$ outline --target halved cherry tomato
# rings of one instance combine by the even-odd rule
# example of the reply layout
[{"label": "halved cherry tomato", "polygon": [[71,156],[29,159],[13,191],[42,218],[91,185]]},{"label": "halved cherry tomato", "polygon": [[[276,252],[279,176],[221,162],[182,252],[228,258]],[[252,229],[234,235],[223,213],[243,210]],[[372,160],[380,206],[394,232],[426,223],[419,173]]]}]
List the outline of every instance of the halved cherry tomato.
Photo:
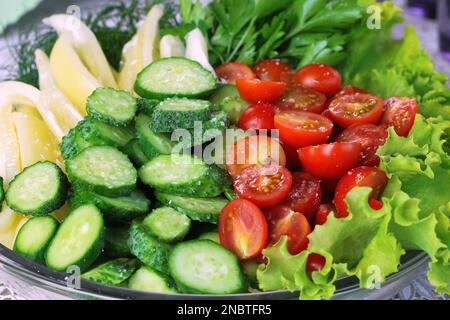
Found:
[{"label": "halved cherry tomato", "polygon": [[258,79],[265,81],[280,82],[289,83],[293,75],[293,71],[291,67],[287,64],[277,59],[270,60],[264,60],[259,62],[253,69],[255,74]]},{"label": "halved cherry tomato", "polygon": [[286,166],[286,156],[283,149],[277,140],[263,135],[258,135],[256,136],[250,136],[237,141],[228,151],[226,157],[226,166],[229,174],[234,177],[246,168],[253,165],[276,164],[282,166]]},{"label": "halved cherry tomato", "polygon": [[300,170],[301,166],[300,162],[298,158],[297,150],[280,141],[282,147],[286,156],[286,168],[288,168],[291,172],[298,171]]},{"label": "halved cherry tomato", "polygon": [[345,203],[345,199],[348,193],[355,187],[371,187],[372,191],[370,195],[370,198],[378,199],[382,194],[388,182],[388,178],[385,172],[379,169],[371,167],[358,167],[348,172],[340,181],[337,186],[334,201],[337,211],[337,217],[341,218],[348,216],[347,204]]},{"label": "halved cherry tomato", "polygon": [[342,83],[340,74],[336,69],[328,65],[320,64],[313,64],[305,66],[301,69],[295,74],[295,78],[298,83],[304,86],[313,90],[318,91],[324,94],[329,97],[331,97],[338,93],[341,88]]},{"label": "halved cherry tomato", "polygon": [[347,95],[351,95],[359,93],[360,94],[364,94],[368,93],[366,90],[355,87],[354,87],[351,85],[347,85],[339,91],[336,95],[335,97],[343,96]]},{"label": "halved cherry tomato", "polygon": [[325,224],[328,218],[328,216],[331,212],[335,212],[336,211],[333,205],[329,203],[327,204],[321,204],[317,212],[315,221],[316,225],[321,225]]},{"label": "halved cherry tomato", "polygon": [[253,129],[258,130],[263,129],[268,130],[275,129],[274,124],[275,106],[271,104],[265,103],[261,103],[259,104],[252,105],[245,109],[240,118],[238,123],[238,127],[244,130],[249,130]]},{"label": "halved cherry tomato", "polygon": [[293,255],[295,255],[306,249],[309,242],[307,237],[311,232],[311,228],[305,216],[298,212],[293,211],[288,206],[278,205],[277,206],[264,210],[264,214],[266,215],[269,226],[269,246],[276,244],[282,236],[288,236],[288,241],[287,246],[289,252]]},{"label": "halved cherry tomato", "polygon": [[263,81],[256,79],[250,80],[237,80],[236,82],[239,93],[243,99],[253,104],[261,102],[273,102],[279,99],[284,93],[286,89],[286,83],[281,82],[277,82]]},{"label": "halved cherry tomato", "polygon": [[221,81],[232,84],[236,84],[236,80],[246,80],[253,79],[256,77],[252,70],[246,65],[241,63],[235,62],[230,62],[221,65],[215,69],[217,76]]},{"label": "halved cherry tomato", "polygon": [[346,128],[352,125],[361,124],[377,124],[383,115],[383,100],[373,95],[367,94],[361,94],[357,93],[357,94],[341,96],[332,100],[328,108],[333,120],[342,127]]},{"label": "halved cherry tomato", "polygon": [[376,199],[369,199],[369,206],[373,209],[377,211],[382,209],[383,207],[383,206],[382,202]]},{"label": "halved cherry tomato", "polygon": [[234,180],[234,188],[239,197],[251,201],[260,208],[266,208],[274,206],[284,200],[290,191],[292,184],[292,175],[286,168],[276,165],[255,165],[244,169]]},{"label": "halved cherry tomato", "polygon": [[326,258],[321,255],[314,253],[310,253],[307,259],[306,270],[306,271],[309,276],[311,276],[312,272],[321,272],[324,267],[326,263]]},{"label": "halved cherry tomato", "polygon": [[275,115],[274,120],[275,128],[279,130],[280,139],[285,143],[293,148],[297,149],[302,147],[319,144],[326,142],[332,133],[333,125],[332,121],[320,115],[312,113],[299,111],[283,111]]},{"label": "halved cherry tomato", "polygon": [[326,104],[326,96],[321,93],[297,84],[293,84],[286,91],[283,97],[277,102],[277,106],[280,111],[288,110],[292,110],[305,111],[320,114],[323,110]]},{"label": "halved cherry tomato", "polygon": [[255,258],[261,255],[262,250],[265,248],[268,240],[268,224],[264,215],[258,207],[248,200],[242,199],[237,199],[230,202],[222,209],[218,222],[220,243],[225,247],[237,255],[240,260],[245,260]]},{"label": "halved cherry tomato", "polygon": [[304,172],[297,172],[292,174],[293,182],[291,190],[283,202],[283,204],[289,207],[294,211],[302,213],[309,221],[313,221],[313,218],[319,207],[322,198],[321,183],[319,179],[308,173]]},{"label": "halved cherry tomato", "polygon": [[339,135],[336,140],[338,142],[350,142],[359,143],[361,146],[361,153],[360,166],[378,166],[380,161],[380,160],[376,153],[379,147],[383,145],[386,141],[388,134],[386,128],[382,126],[378,126],[371,124],[365,124],[363,125],[358,125],[352,126],[348,128]]},{"label": "halved cherry tomato", "polygon": [[409,98],[392,97],[386,100],[384,104],[385,110],[384,115],[382,119],[382,124],[394,127],[396,133],[400,136],[406,137],[409,133],[414,123],[416,114],[419,112],[417,101],[415,99]]},{"label": "halved cherry tomato", "polygon": [[359,158],[361,150],[361,146],[357,143],[333,143],[331,144],[327,144],[302,148],[298,150],[300,161],[302,163],[304,171],[308,172],[319,178],[326,179],[336,179],[345,175],[348,171],[356,166],[359,161]]}]

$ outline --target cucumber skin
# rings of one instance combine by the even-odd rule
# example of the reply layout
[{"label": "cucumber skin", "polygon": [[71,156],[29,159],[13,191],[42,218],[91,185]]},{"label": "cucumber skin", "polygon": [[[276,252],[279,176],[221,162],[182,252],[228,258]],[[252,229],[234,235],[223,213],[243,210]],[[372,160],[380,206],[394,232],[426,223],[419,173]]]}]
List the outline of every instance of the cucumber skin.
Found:
[{"label": "cucumber skin", "polygon": [[81,275],[81,278],[106,285],[111,285],[115,286],[120,284],[129,279],[136,270],[139,264],[136,259],[128,259],[120,258],[115,260],[109,261],[98,266]]},{"label": "cucumber skin", "polygon": [[138,111],[147,115],[151,117],[155,108],[160,102],[159,100],[142,98],[138,98]]},{"label": "cucumber skin", "polygon": [[[45,244],[37,251],[33,254],[30,254],[25,252],[21,250],[20,246],[17,242],[17,238],[19,240],[22,229],[22,228],[27,224],[25,223],[19,231],[19,232],[14,243],[13,251],[26,258],[41,264],[45,264],[45,253],[52,240],[56,234],[57,231],[59,226],[59,222],[54,218],[51,216],[46,216],[45,219],[53,220],[54,225],[54,229],[52,233],[53,234],[50,234]],[[26,222],[29,223],[30,220]]]},{"label": "cucumber skin", "polygon": [[80,151],[77,147],[76,140],[76,127],[71,129],[70,129],[68,133],[64,136],[60,144],[60,149],[64,160],[68,160],[76,156]]},{"label": "cucumber skin", "polygon": [[[118,148],[122,147],[131,140],[134,136],[134,132],[130,128],[122,127],[115,127],[109,124],[103,123],[95,119],[87,118],[80,122],[76,127],[77,135],[78,135],[92,146],[100,146],[105,145],[114,147]],[[105,126],[104,130],[109,131],[109,137],[107,134],[103,134],[102,130],[99,129],[99,126]],[[117,138],[110,136],[113,135],[113,131],[119,131],[114,133]]]},{"label": "cucumber skin", "polygon": [[4,181],[2,177],[0,177],[0,207],[1,209],[5,196],[4,188],[3,187]]},{"label": "cucumber skin", "polygon": [[139,139],[136,138],[131,140],[128,144],[124,146],[121,150],[124,153],[128,156],[134,165],[135,167],[139,168],[144,165],[144,164],[150,160],[143,150],[140,144]]},{"label": "cucumber skin", "polygon": [[141,222],[133,221],[129,233],[128,245],[132,254],[138,258],[143,263],[163,273],[167,273],[168,269],[168,256],[170,251],[168,246],[162,243],[157,240],[147,232]]},{"label": "cucumber skin", "polygon": [[[135,189],[128,197],[136,196],[136,201],[142,201],[142,204],[137,205],[133,208],[128,208],[120,207],[108,202],[108,197],[96,193],[84,188],[73,188],[69,203],[71,210],[74,210],[79,207],[86,204],[92,204],[98,207],[104,216],[105,220],[110,221],[129,221],[142,216],[149,212],[151,203],[145,196],[141,190]],[[120,198],[114,198],[110,201],[120,201]]]},{"label": "cucumber skin", "polygon": [[[160,155],[166,155],[171,154],[173,146],[174,145],[170,139],[170,137],[163,133],[157,133],[152,131],[150,127],[152,121],[150,117],[141,113],[137,118],[136,125],[138,141],[144,153],[148,159],[152,159]],[[164,140],[165,147],[156,146],[151,142],[151,138]]]},{"label": "cucumber skin", "polygon": [[172,111],[164,110],[163,107],[165,103],[169,103],[176,100],[179,101],[185,101],[187,105],[190,103],[190,99],[168,99],[160,103],[154,110],[152,115],[151,128],[154,132],[170,133],[177,129],[190,129],[194,128],[195,122],[204,122],[208,121],[211,117],[211,106],[209,101],[204,100],[205,103],[208,103],[209,107],[204,109],[199,110],[187,111]]},{"label": "cucumber skin", "polygon": [[190,201],[194,202],[200,200],[197,198],[187,198],[180,196],[173,195],[165,193],[156,190],[155,195],[156,199],[162,204],[171,207],[180,212],[184,214],[194,221],[205,222],[214,224],[218,223],[219,216],[224,206],[229,202],[225,199],[221,198],[216,198],[200,199],[218,203],[216,208],[213,203],[208,209],[216,212],[207,211],[209,212],[202,212],[198,210],[188,208],[181,203],[184,201]]},{"label": "cucumber skin", "polygon": [[[217,80],[213,74],[207,70],[199,63],[195,61],[180,57],[173,57],[171,58],[166,58],[160,59],[154,62],[143,69],[137,76],[134,88],[135,92],[140,96],[147,99],[153,99],[161,101],[168,98],[189,98],[193,99],[200,98],[205,98],[209,96],[216,88]],[[176,60],[187,60],[196,65],[205,71],[208,76],[211,83],[210,88],[200,92],[192,93],[184,92],[186,93],[163,93],[151,91],[145,88],[140,85],[141,80],[152,66],[155,63],[163,63],[169,60]]]},{"label": "cucumber skin", "polygon": [[[165,291],[160,291],[160,293],[177,293],[175,282],[166,275],[153,269],[149,267],[144,265],[138,270],[136,272],[130,279],[128,283],[128,288],[133,290],[137,290],[137,289],[133,287],[133,282],[135,275],[136,275],[140,272],[150,272],[157,275],[161,280],[165,283],[166,287]],[[157,292],[155,291],[150,291],[153,292]]]},{"label": "cucumber skin", "polygon": [[105,241],[104,252],[107,257],[112,258],[122,258],[131,256],[130,248],[128,247],[129,227],[125,228],[111,227],[107,227],[105,231]]},{"label": "cucumber skin", "polygon": [[[49,161],[42,161],[34,164],[26,168],[20,173],[9,183],[9,187],[6,192],[5,196],[8,207],[19,213],[26,215],[39,216],[45,216],[54,211],[62,207],[66,201],[68,194],[69,182],[67,178],[60,168],[55,164]],[[45,204],[39,208],[31,210],[24,210],[9,201],[8,200],[8,193],[14,183],[19,176],[26,173],[29,170],[33,169],[33,167],[40,164],[50,164],[56,168],[58,173],[57,182],[59,185],[57,194]]]},{"label": "cucumber skin", "polygon": [[229,97],[236,98],[240,98],[240,95],[237,89],[237,85],[227,84],[223,84],[215,90],[215,92],[211,95],[210,100],[212,104],[213,104],[216,111],[220,110],[220,105],[225,99]]},{"label": "cucumber skin", "polygon": [[[75,265],[79,267],[82,272],[86,271],[97,259],[100,255],[104,247],[105,228],[103,218],[100,211],[96,208],[101,217],[102,224],[100,233],[97,238],[91,246],[84,257],[80,258],[80,260],[71,263],[71,265]],[[66,268],[58,268],[53,266],[49,264],[49,260],[48,256],[49,250],[47,250],[45,254],[45,261],[47,266],[52,269],[59,271],[66,271]],[[50,243],[49,248],[52,246],[55,241],[58,231]],[[60,227],[64,224],[64,220],[63,222]],[[65,221],[66,221],[68,217],[66,217]]]}]

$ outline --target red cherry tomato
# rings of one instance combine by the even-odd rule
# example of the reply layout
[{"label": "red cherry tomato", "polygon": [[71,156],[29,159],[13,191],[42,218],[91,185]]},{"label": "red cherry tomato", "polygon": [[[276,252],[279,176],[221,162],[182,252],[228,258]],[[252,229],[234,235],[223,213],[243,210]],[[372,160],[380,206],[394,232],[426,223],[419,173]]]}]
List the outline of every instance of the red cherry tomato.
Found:
[{"label": "red cherry tomato", "polygon": [[284,200],[288,194],[292,184],[292,175],[286,168],[275,165],[256,165],[244,169],[234,180],[234,187],[236,192],[240,198],[249,200],[261,208],[266,208],[274,206]]},{"label": "red cherry tomato", "polygon": [[247,80],[254,79],[255,75],[251,69],[246,65],[241,63],[235,62],[230,62],[221,65],[215,69],[217,76],[221,81],[232,84],[236,84],[236,80]]},{"label": "red cherry tomato", "polygon": [[332,133],[333,127],[332,121],[320,115],[312,113],[299,111],[284,111],[275,115],[274,120],[275,128],[279,130],[280,139],[286,144],[295,149],[306,146],[320,144],[326,142]]},{"label": "red cherry tomato", "polygon": [[289,87],[282,98],[277,102],[277,106],[280,111],[287,110],[292,110],[305,111],[320,114],[323,110],[326,104],[326,96],[319,92],[307,88],[297,84]]},{"label": "red cherry tomato", "polygon": [[280,82],[289,83],[293,75],[293,71],[289,65],[280,60],[274,59],[272,60],[264,60],[258,63],[253,69],[255,74],[258,79],[265,81]]},{"label": "red cherry tomato", "polygon": [[324,195],[330,195],[334,196],[334,193],[337,185],[339,181],[339,179],[321,179],[321,185],[322,191]]},{"label": "red cherry tomato", "polygon": [[302,213],[310,221],[312,221],[314,216],[318,209],[322,198],[321,183],[319,179],[306,172],[297,172],[292,174],[293,182],[291,190],[283,202],[283,204],[289,207],[293,210]]},{"label": "red cherry tomato", "polygon": [[386,128],[382,126],[378,126],[371,124],[366,124],[362,125],[358,125],[352,126],[343,131],[336,139],[337,142],[352,142],[361,144],[360,166],[378,166],[380,161],[380,160],[376,153],[379,147],[383,145],[386,141],[388,134]]},{"label": "red cherry tomato", "polygon": [[295,78],[298,83],[304,86],[313,90],[321,92],[327,96],[331,97],[338,93],[341,88],[342,83],[340,74],[336,69],[328,65],[320,64],[312,64],[306,66],[301,69],[295,74]]},{"label": "red cherry tomato", "polygon": [[293,211],[288,206],[279,205],[274,207],[264,210],[269,226],[269,246],[276,244],[282,236],[288,236],[288,241],[287,246],[289,252],[293,255],[295,255],[306,249],[309,242],[307,237],[311,232],[311,228],[306,218],[303,214]]},{"label": "red cherry tomato", "polygon": [[347,95],[351,95],[359,93],[360,94],[364,94],[368,93],[366,90],[354,87],[351,85],[346,85],[345,87],[341,89],[342,90],[338,92],[335,97],[343,96]]},{"label": "red cherry tomato", "polygon": [[385,101],[385,112],[382,120],[382,124],[394,127],[396,133],[400,136],[406,137],[409,133],[414,123],[416,114],[419,112],[417,101],[415,99],[409,98],[392,97]]},{"label": "red cherry tomato", "polygon": [[382,209],[383,207],[383,205],[381,201],[374,199],[369,199],[369,206],[373,209],[377,211]]},{"label": "red cherry tomato", "polygon": [[293,172],[294,171],[299,171],[301,167],[300,161],[299,161],[298,157],[297,150],[293,148],[282,142],[281,141],[281,145],[283,149],[286,156],[286,168]]},{"label": "red cherry tomato", "polygon": [[242,98],[249,102],[254,104],[261,102],[273,102],[279,99],[284,93],[286,89],[286,83],[281,82],[277,82],[263,81],[256,79],[250,80],[237,80],[236,82],[238,91]]},{"label": "red cherry tomato", "polygon": [[274,129],[274,124],[275,106],[271,104],[262,103],[260,104],[252,105],[245,109],[240,118],[238,123],[238,127],[244,130],[249,130],[253,129],[258,130],[262,129],[269,130]]},{"label": "red cherry tomato", "polygon": [[311,276],[312,272],[321,272],[324,267],[326,263],[326,258],[321,255],[314,253],[310,253],[307,259],[306,270],[306,271],[309,276]]},{"label": "red cherry tomato", "polygon": [[317,212],[315,221],[316,225],[322,225],[326,223],[328,216],[331,212],[335,212],[335,209],[333,205],[331,204],[321,204]]},{"label": "red cherry tomato", "polygon": [[238,141],[227,151],[226,160],[226,165],[228,173],[233,177],[237,176],[244,169],[253,165],[257,165],[276,164],[282,166],[286,166],[286,156],[283,149],[277,140],[263,135],[258,135],[256,136],[249,136]]},{"label": "red cherry tomato", "polygon": [[262,250],[265,248],[268,240],[268,224],[264,215],[258,207],[248,200],[242,199],[237,199],[228,203],[222,210],[219,219],[219,233],[220,243],[225,247],[237,255],[240,260],[245,260],[255,258],[261,255]]},{"label": "red cherry tomato", "polygon": [[328,108],[332,118],[336,123],[342,127],[346,128],[352,125],[361,124],[377,124],[383,114],[383,100],[373,95],[367,94],[358,94],[357,94],[338,97],[332,100]]},{"label": "red cherry tomato", "polygon": [[300,161],[302,163],[304,171],[308,172],[319,178],[326,179],[337,179],[345,175],[348,171],[356,166],[359,161],[359,157],[361,150],[361,146],[356,143],[334,143],[322,145],[302,148],[298,150]]},{"label": "red cherry tomato", "polygon": [[370,198],[378,199],[382,194],[388,182],[388,178],[385,172],[379,169],[371,167],[359,167],[350,171],[344,176],[340,180],[336,189],[334,201],[337,211],[337,217],[341,218],[348,216],[347,204],[345,203],[345,199],[348,193],[355,187],[370,187],[373,189],[370,195]]}]

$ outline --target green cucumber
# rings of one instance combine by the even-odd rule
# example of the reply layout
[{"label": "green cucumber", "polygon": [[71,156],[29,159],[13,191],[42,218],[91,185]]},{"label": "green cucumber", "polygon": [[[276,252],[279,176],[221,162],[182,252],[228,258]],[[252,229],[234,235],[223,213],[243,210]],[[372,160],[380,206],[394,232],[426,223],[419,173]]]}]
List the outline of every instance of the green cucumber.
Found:
[{"label": "green cucumber", "polygon": [[109,261],[100,265],[93,269],[81,275],[81,278],[106,285],[111,285],[115,286],[120,284],[127,280],[131,277],[138,267],[138,261],[135,259],[120,258],[115,260]]},{"label": "green cucumber", "polygon": [[40,263],[44,263],[44,256],[49,244],[55,235],[59,226],[59,222],[51,216],[45,216],[41,217],[34,217],[28,220],[20,229],[15,241],[13,250],[20,255],[34,261]]},{"label": "green cucumber", "polygon": [[184,197],[156,191],[155,196],[159,202],[164,205],[169,206],[188,216],[192,220],[196,221],[213,223],[217,223],[221,212],[228,202],[228,200],[223,198],[200,198]]},{"label": "green cucumber", "polygon": [[156,132],[163,132],[170,133],[177,129],[193,129],[196,122],[204,122],[211,118],[211,103],[206,100],[194,100],[183,98],[173,98],[162,101],[154,110],[151,119],[151,129]]},{"label": "green cucumber", "polygon": [[190,219],[185,215],[172,208],[168,207],[162,207],[155,210],[143,220],[143,225],[149,233],[153,235],[163,242],[171,243],[181,241],[188,233],[190,229],[191,223]]},{"label": "green cucumber", "polygon": [[45,259],[47,266],[55,270],[62,271],[66,271],[69,266],[78,266],[82,272],[88,269],[101,253],[104,245],[104,222],[100,210],[93,205],[86,205],[78,208],[70,213],[62,223],[47,250],[45,255]]},{"label": "green cucumber", "polygon": [[243,292],[245,287],[243,275],[237,258],[235,255],[220,245],[210,240],[190,240],[192,241],[183,242],[175,246],[170,255],[169,260],[169,270],[178,287],[183,293],[212,294],[231,294]]},{"label": "green cucumber", "polygon": [[157,133],[151,130],[150,126],[152,121],[150,117],[142,113],[137,116],[136,122],[136,128],[138,136],[138,140],[140,144],[143,151],[149,159],[151,159],[159,155],[164,154],[168,155],[172,153],[172,150],[175,144],[171,140],[170,135],[163,133]]},{"label": "green cucumber", "polygon": [[67,178],[59,167],[55,164],[48,161],[36,163],[26,168],[10,182],[6,194],[6,201],[8,206],[15,211],[24,214],[38,216],[46,215],[58,209],[63,206],[67,198],[68,186]]},{"label": "green cucumber", "polygon": [[68,160],[72,158],[77,155],[80,151],[77,147],[76,138],[76,134],[77,130],[75,126],[74,128],[70,129],[68,133],[63,137],[61,142],[60,145],[60,150],[64,160]]},{"label": "green cucumber", "polygon": [[105,231],[105,241],[104,252],[107,257],[112,258],[120,258],[132,256],[130,250],[128,246],[129,227],[107,227]]},{"label": "green cucumber", "polygon": [[[79,123],[76,128],[77,132],[77,139],[84,139],[91,146],[100,146],[105,145],[114,147],[119,148],[124,147],[128,142],[134,138],[134,133],[132,129],[128,127],[119,127],[108,124],[92,118],[87,118],[87,119]],[[78,145],[79,148],[83,146]]]},{"label": "green cucumber", "polygon": [[133,120],[137,111],[137,99],[132,96],[128,91],[121,91],[111,88],[98,88],[88,97],[86,105],[87,113],[91,117],[114,126],[128,126]]},{"label": "green cucumber", "polygon": [[148,157],[143,150],[139,142],[139,139],[136,138],[131,140],[128,144],[124,146],[121,150],[123,152],[128,156],[134,165],[135,167],[139,168],[149,161]]},{"label": "green cucumber", "polygon": [[240,98],[240,95],[237,89],[236,85],[229,84],[226,84],[222,85],[211,95],[210,100],[214,107],[213,107],[215,111],[216,111],[220,110],[220,106],[224,99],[231,97],[236,98]]},{"label": "green cucumber", "polygon": [[94,204],[103,212],[105,220],[112,221],[129,221],[149,213],[151,201],[147,198],[143,192],[137,189],[132,191],[129,196],[125,196],[113,198],[104,196],[84,188],[74,188],[73,193],[70,199],[70,207],[72,210],[84,204]]},{"label": "green cucumber", "polygon": [[257,289],[258,287],[257,274],[257,270],[259,266],[259,263],[255,260],[248,260],[246,261],[242,261],[241,264],[243,271],[243,272],[247,279],[249,285],[253,288]]},{"label": "green cucumber", "polygon": [[200,240],[209,240],[214,242],[220,244],[219,233],[216,231],[212,231],[208,232],[205,232],[201,234],[198,238]]},{"label": "green cucumber", "polygon": [[137,104],[138,102],[138,111],[147,115],[148,116],[152,116],[153,112],[156,107],[160,102],[159,100],[151,99],[139,98]]},{"label": "green cucumber", "polygon": [[215,88],[217,80],[213,74],[202,66],[197,62],[185,58],[175,57],[157,60],[145,68],[139,73],[134,87],[136,92],[142,97],[149,99],[156,99],[161,100],[172,97],[180,97],[195,98],[204,97],[210,94]]},{"label": "green cucumber", "polygon": [[164,293],[178,293],[173,287],[169,278],[163,274],[147,266],[142,266],[129,280],[128,284],[128,288],[139,291],[151,292]]},{"label": "green cucumber", "polygon": [[237,124],[243,112],[250,104],[243,99],[239,97],[227,97],[220,103],[219,108],[221,110],[227,113],[228,117],[230,120],[232,124]]},{"label": "green cucumber", "polygon": [[0,177],[0,207],[1,209],[5,196],[4,188],[3,184],[4,186],[4,181],[2,177]]},{"label": "green cucumber", "polygon": [[143,263],[163,273],[167,273],[167,264],[170,247],[166,244],[162,243],[149,233],[141,222],[137,221],[133,221],[129,233],[128,245],[132,254],[138,258]]},{"label": "green cucumber", "polygon": [[77,187],[82,188],[86,188],[100,194],[113,197],[126,196],[130,194],[136,187],[137,177],[137,172],[127,156],[118,150],[114,148],[106,146],[97,146],[85,149],[80,154],[66,162],[66,168],[70,181]]},{"label": "green cucumber", "polygon": [[230,184],[229,177],[217,167],[208,165],[199,159],[186,155],[179,155],[174,154],[159,156],[150,161],[139,170],[139,175],[143,183],[161,191],[174,194],[197,197],[215,197],[221,194],[226,186]]}]

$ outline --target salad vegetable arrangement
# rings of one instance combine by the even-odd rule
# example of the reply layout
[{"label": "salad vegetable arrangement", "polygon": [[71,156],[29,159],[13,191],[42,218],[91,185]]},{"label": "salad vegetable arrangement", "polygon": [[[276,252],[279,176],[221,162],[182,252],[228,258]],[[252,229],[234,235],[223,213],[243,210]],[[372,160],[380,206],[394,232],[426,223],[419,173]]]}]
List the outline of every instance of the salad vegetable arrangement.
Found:
[{"label": "salad vegetable arrangement", "polygon": [[[87,280],[149,292],[219,294],[280,290],[299,291],[302,299],[332,298],[336,279],[355,275],[362,288],[373,288],[398,270],[401,257],[409,250],[422,250],[430,256],[429,279],[439,293],[450,293],[450,145],[450,89],[446,86],[447,76],[437,73],[410,26],[401,40],[392,40],[391,28],[402,20],[400,9],[388,2],[378,3],[374,0],[347,0],[245,1],[229,0],[213,1],[207,6],[188,0],[179,0],[180,18],[160,4],[151,5],[141,23],[137,23],[142,8],[135,2],[110,6],[84,23],[69,15],[53,15],[43,21],[58,34],[49,31],[36,42],[35,62],[19,65],[20,80],[27,82],[8,81],[0,84],[0,199],[3,205],[0,215],[0,242],[27,258],[62,272],[77,265]],[[111,12],[120,14],[121,27],[110,27]],[[370,27],[371,12],[379,12],[379,28]],[[20,49],[22,59],[30,49],[29,42]]]}]

